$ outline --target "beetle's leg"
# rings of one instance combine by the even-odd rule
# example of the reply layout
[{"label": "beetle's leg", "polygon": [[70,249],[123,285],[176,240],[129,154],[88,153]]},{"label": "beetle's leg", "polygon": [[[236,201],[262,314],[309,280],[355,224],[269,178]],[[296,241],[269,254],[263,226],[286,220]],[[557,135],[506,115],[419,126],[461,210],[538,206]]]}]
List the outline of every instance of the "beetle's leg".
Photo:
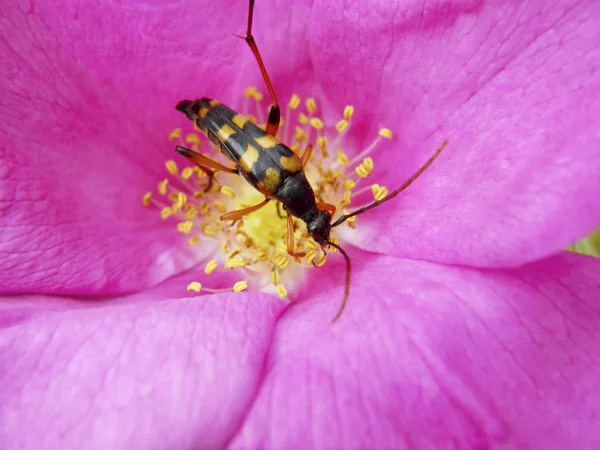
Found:
[{"label": "beetle's leg", "polygon": [[236,220],[246,215],[258,210],[267,204],[271,200],[267,197],[262,203],[238,210],[227,212],[219,218],[224,221],[229,220]]},{"label": "beetle's leg", "polygon": [[276,211],[279,218],[280,219],[284,219],[283,215],[280,208],[281,208],[281,204],[282,203],[278,202],[276,204]]},{"label": "beetle's leg", "polygon": [[203,192],[208,192],[213,186],[216,171],[221,171],[230,173],[239,174],[238,170],[227,167],[205,156],[186,148],[177,145],[176,151],[189,159],[209,177],[208,183]]},{"label": "beetle's leg", "polygon": [[247,30],[245,39],[255,57],[273,103],[270,109],[265,132],[272,136],[276,136],[280,123],[280,107],[277,100],[275,92],[255,40],[252,34],[253,11],[254,7],[254,0],[249,0],[249,9]]},{"label": "beetle's leg", "polygon": [[336,207],[334,205],[326,203],[321,202],[317,202],[317,205],[318,209],[327,211],[328,212],[333,216],[334,215],[336,211]]},{"label": "beetle's leg", "polygon": [[293,257],[304,257],[306,254],[306,252],[294,252],[295,245],[294,240],[294,228],[292,216],[289,213],[287,216],[287,253]]},{"label": "beetle's leg", "polygon": [[301,157],[301,163],[303,168],[305,168],[310,158],[313,151],[313,145],[309,144],[304,151]]},{"label": "beetle's leg", "polygon": [[214,170],[215,171],[221,171],[235,174],[239,174],[238,168],[230,168],[222,164],[196,152],[192,150],[185,148],[181,146],[177,146],[176,149],[177,152],[182,155],[189,159],[204,171],[206,172]]}]

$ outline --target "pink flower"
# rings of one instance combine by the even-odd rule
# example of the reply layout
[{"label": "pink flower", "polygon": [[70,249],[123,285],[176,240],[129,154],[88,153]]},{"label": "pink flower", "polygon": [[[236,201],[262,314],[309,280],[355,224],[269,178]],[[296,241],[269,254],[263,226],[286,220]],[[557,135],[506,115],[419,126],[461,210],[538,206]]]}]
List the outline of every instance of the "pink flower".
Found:
[{"label": "pink flower", "polygon": [[233,34],[245,30],[246,2],[138,2],[127,5],[64,1],[6,5],[2,25],[2,97],[0,189],[0,286],[4,292],[0,312],[0,448],[449,448],[596,448],[600,443],[598,428],[600,393],[600,260],[560,251],[600,223],[599,31],[597,2],[465,2],[413,3],[258,2],[255,33],[281,99],[296,91],[316,96],[333,111],[351,102],[357,110],[353,152],[385,125],[396,131],[394,143],[375,155],[374,180],[391,188],[406,179],[446,137],[451,142],[429,171],[395,201],[363,215],[350,251],[354,265],[350,303],[340,322],[330,325],[342,294],[335,258],[308,274],[291,306],[257,292],[192,296],[183,292],[199,261],[172,226],[140,206],[141,195],[164,175],[163,161],[174,156],[166,134],[186,121],[173,107],[182,98],[208,96],[238,107],[247,84],[262,84],[250,52]]}]

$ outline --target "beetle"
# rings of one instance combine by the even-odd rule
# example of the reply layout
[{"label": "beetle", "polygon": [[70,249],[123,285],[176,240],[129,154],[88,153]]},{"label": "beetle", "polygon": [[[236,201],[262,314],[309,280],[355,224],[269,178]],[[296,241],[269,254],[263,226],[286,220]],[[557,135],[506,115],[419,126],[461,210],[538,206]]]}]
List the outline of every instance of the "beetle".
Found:
[{"label": "beetle", "polygon": [[447,144],[447,139],[423,165],[403,184],[385,197],[355,211],[341,216],[332,223],[336,209],[334,205],[318,202],[313,190],[304,173],[304,167],[309,160],[313,149],[312,145],[308,145],[300,157],[276,138],[280,120],[280,107],[273,87],[252,32],[254,0],[250,0],[246,35],[244,39],[249,46],[257,62],[272,102],[264,130],[244,116],[215,100],[204,98],[193,100],[181,100],[175,108],[185,114],[209,139],[223,155],[235,164],[234,168],[228,167],[199,153],[181,146],[176,147],[177,152],[190,160],[210,176],[209,187],[215,172],[221,171],[239,175],[265,196],[265,200],[255,205],[223,214],[220,219],[224,221],[235,220],[260,209],[272,200],[281,201],[287,213],[287,251],[293,257],[303,257],[307,253],[295,251],[293,216],[305,222],[309,235],[323,248],[332,247],[338,250],[345,259],[346,267],[345,287],[343,300],[332,322],[340,318],[347,304],[350,289],[351,263],[348,254],[337,244],[330,240],[331,229],[340,225],[350,218],[363,213],[393,198],[405,189],[430,166]]}]

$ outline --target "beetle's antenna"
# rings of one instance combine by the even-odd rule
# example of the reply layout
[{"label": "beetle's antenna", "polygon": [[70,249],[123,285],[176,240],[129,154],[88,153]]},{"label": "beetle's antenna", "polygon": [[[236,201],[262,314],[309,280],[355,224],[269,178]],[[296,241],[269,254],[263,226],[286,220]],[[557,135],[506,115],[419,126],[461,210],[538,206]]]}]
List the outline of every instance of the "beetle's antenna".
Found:
[{"label": "beetle's antenna", "polygon": [[415,180],[429,167],[442,151],[449,141],[445,139],[443,142],[434,153],[425,163],[422,167],[418,170],[404,183],[397,189],[385,197],[355,211],[341,216],[331,225],[332,228],[341,224],[351,217],[361,214],[393,198],[408,187]]},{"label": "beetle's antenna", "polygon": [[350,259],[346,252],[338,245],[334,243],[327,241],[326,244],[340,251],[343,256],[345,260],[346,266],[346,270],[345,287],[343,300],[341,305],[338,311],[332,320],[332,323],[336,322],[341,316],[345,309],[349,295],[351,274],[351,264]]}]

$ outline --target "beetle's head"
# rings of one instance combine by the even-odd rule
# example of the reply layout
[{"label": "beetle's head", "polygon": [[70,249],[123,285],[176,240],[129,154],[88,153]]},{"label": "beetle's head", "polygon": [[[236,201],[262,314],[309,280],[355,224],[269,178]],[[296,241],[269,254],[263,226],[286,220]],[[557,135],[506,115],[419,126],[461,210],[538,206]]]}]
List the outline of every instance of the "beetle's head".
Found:
[{"label": "beetle's head", "polygon": [[313,218],[307,225],[308,232],[311,236],[319,245],[323,245],[328,243],[331,226],[331,215],[329,212],[322,210],[318,210],[318,212]]}]

